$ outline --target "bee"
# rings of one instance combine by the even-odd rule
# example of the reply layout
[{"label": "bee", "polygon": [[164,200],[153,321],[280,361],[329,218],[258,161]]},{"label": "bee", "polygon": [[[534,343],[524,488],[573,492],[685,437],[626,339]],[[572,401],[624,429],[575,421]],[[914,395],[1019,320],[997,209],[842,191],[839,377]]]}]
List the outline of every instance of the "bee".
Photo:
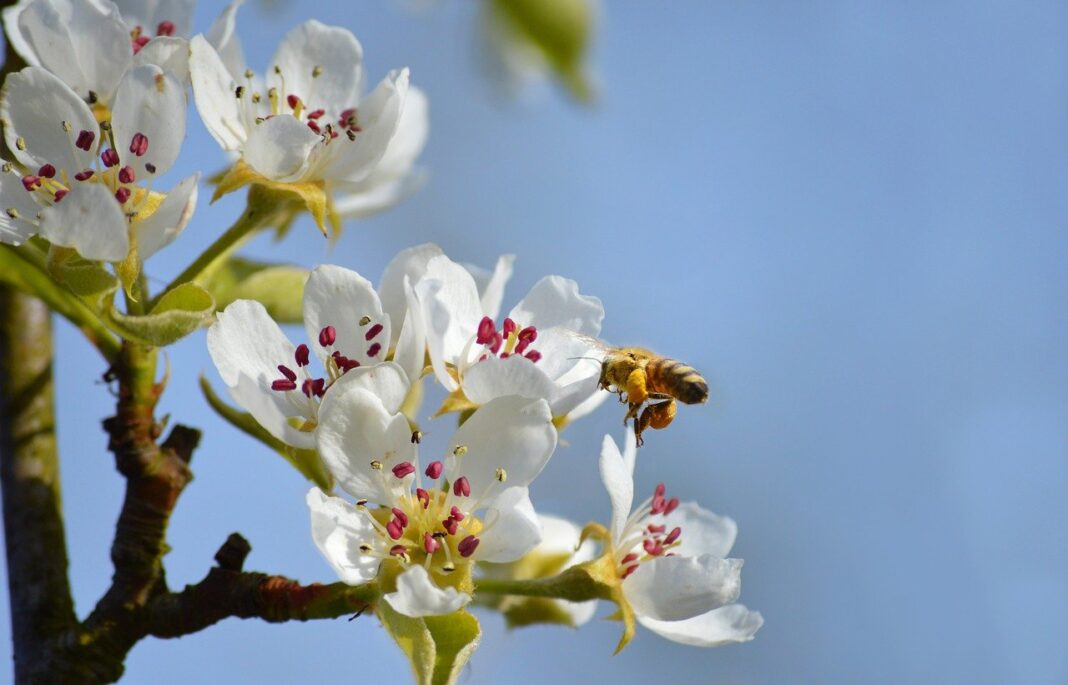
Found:
[{"label": "bee", "polygon": [[677,409],[676,400],[686,404],[699,404],[707,402],[709,394],[708,384],[696,369],[676,360],[660,356],[649,350],[637,347],[609,348],[603,359],[599,384],[600,389],[617,392],[620,401],[629,404],[624,420],[625,425],[634,418],[634,431],[638,447],[644,443],[642,434],[647,428],[658,429],[666,428],[674,419]]}]

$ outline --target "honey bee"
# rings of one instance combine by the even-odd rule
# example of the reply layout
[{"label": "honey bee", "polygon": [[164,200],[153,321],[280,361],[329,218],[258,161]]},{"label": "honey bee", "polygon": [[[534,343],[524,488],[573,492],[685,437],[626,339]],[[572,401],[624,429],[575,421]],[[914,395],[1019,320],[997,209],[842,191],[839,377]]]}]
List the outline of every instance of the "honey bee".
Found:
[{"label": "honey bee", "polygon": [[599,384],[600,389],[614,391],[619,395],[620,401],[629,404],[624,420],[625,426],[630,419],[635,419],[634,431],[638,447],[644,443],[642,434],[647,428],[662,429],[668,426],[675,417],[677,409],[676,399],[685,404],[699,404],[708,401],[709,391],[707,382],[696,369],[676,360],[660,356],[649,350],[637,347],[609,348],[603,360]]}]

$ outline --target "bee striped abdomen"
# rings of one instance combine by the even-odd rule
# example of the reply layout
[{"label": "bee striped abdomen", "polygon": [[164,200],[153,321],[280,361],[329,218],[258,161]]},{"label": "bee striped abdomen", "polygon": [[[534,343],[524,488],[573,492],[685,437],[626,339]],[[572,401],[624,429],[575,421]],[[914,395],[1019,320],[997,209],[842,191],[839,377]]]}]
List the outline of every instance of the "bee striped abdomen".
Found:
[{"label": "bee striped abdomen", "polygon": [[649,391],[669,395],[686,404],[697,404],[707,401],[709,389],[706,381],[695,369],[676,360],[665,358],[656,358],[649,361],[646,367],[646,373]]}]

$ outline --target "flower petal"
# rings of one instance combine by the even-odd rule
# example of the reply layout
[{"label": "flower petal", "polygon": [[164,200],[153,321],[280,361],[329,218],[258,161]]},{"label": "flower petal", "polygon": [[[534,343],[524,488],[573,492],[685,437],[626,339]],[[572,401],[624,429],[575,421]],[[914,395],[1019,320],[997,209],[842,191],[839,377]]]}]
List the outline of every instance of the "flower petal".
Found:
[{"label": "flower petal", "polygon": [[133,66],[155,65],[174,76],[177,81],[183,85],[184,96],[184,85],[189,81],[189,41],[185,38],[166,36],[160,36],[153,39],[148,43],[133,57]]},{"label": "flower petal", "polygon": [[408,173],[397,177],[380,174],[377,167],[365,180],[353,184],[343,183],[332,184],[334,195],[334,210],[344,219],[357,219],[369,217],[395,206],[413,195],[425,185],[429,174],[424,169],[413,169]]},{"label": "flower petal", "polygon": [[333,119],[343,110],[358,104],[362,85],[362,47],[350,31],[340,27],[325,25],[315,20],[310,20],[288,31],[269,65],[267,79],[268,87],[277,87],[281,96],[297,95],[309,109],[326,108]]},{"label": "flower petal", "polygon": [[244,0],[237,0],[228,5],[212,24],[206,35],[206,39],[215,49],[225,67],[235,81],[243,79],[247,64],[242,45],[236,31],[236,14]]},{"label": "flower petal", "polygon": [[209,329],[207,336],[208,351],[233,399],[247,410],[271,434],[287,444],[302,448],[311,448],[315,445],[313,433],[301,431],[289,424],[288,418],[299,414],[301,408],[292,402],[307,399],[297,391],[283,392],[271,390],[271,381],[281,377],[276,365],[293,363],[295,347],[271,318],[261,303],[249,300],[237,300],[217,315],[217,320]]},{"label": "flower petal", "polygon": [[661,621],[642,616],[637,617],[640,624],[672,641],[688,645],[702,647],[713,647],[750,641],[763,624],[763,618],[759,612],[750,610],[742,604],[731,604],[685,620],[677,621]]},{"label": "flower petal", "polygon": [[182,181],[170,191],[154,212],[146,218],[133,224],[136,231],[138,253],[142,259],[146,259],[176,239],[188,223],[196,207],[199,174],[195,174]]},{"label": "flower petal", "polygon": [[154,36],[160,24],[165,21],[171,22],[174,26],[174,36],[188,36],[191,31],[195,0],[112,0],[119,10],[124,21],[131,27],[140,26],[146,36]]},{"label": "flower petal", "polygon": [[[404,284],[405,278],[409,278],[410,284],[414,287],[426,272],[427,264],[431,258],[443,254],[441,248],[431,242],[401,250],[386,267],[380,281],[379,292],[383,309],[390,317],[392,322],[398,327],[394,329],[394,336],[399,336],[399,328],[409,307]],[[397,344],[395,338],[390,344]]]},{"label": "flower petal", "polygon": [[406,491],[412,476],[399,480],[391,472],[391,467],[406,461],[418,466],[418,455],[411,441],[411,430],[404,415],[388,413],[381,400],[363,387],[342,385],[327,391],[320,408],[316,443],[323,462],[344,490],[357,498],[382,504],[393,503],[401,492]]},{"label": "flower petal", "polygon": [[[322,265],[313,270],[305,286],[303,297],[305,328],[310,344],[320,358],[324,360],[335,351],[364,365],[379,363],[385,359],[391,332],[391,320],[384,313],[378,296],[369,281],[354,271],[333,265]],[[325,348],[319,344],[319,333],[327,326],[334,326],[336,338],[334,345]],[[376,343],[380,346],[373,357],[368,354]],[[377,325],[381,325],[380,332],[369,338]],[[359,323],[365,316],[369,319],[366,324]]]},{"label": "flower petal", "polygon": [[306,499],[311,515],[311,531],[313,540],[325,559],[333,568],[342,582],[352,585],[359,585],[373,580],[377,574],[380,559],[363,553],[359,548],[361,544],[372,544],[379,536],[369,517],[341,498],[328,496],[319,489],[314,487],[308,491]]},{"label": "flower petal", "polygon": [[480,561],[503,563],[515,561],[537,546],[541,539],[541,528],[538,517],[529,498],[529,490],[525,487],[508,487],[486,506],[486,513],[483,519],[487,530],[480,535],[480,544],[474,556]]},{"label": "flower petal", "polygon": [[[529,485],[545,466],[552,455],[557,443],[557,435],[547,403],[543,400],[532,400],[515,396],[496,398],[481,406],[455,433],[450,444],[451,453],[446,462],[444,471],[451,482],[459,476],[467,476],[474,497],[492,498],[507,487]],[[497,480],[497,469],[503,469],[507,485]],[[459,457],[455,456],[457,446],[466,446],[466,453]]]},{"label": "flower petal", "polygon": [[409,73],[407,68],[391,72],[359,106],[358,120],[361,128],[352,141],[341,135],[335,142],[339,145],[323,146],[320,157],[316,162],[314,173],[316,178],[336,179],[354,183],[364,180],[374,169],[384,154],[396,132],[409,88]]},{"label": "flower petal", "polygon": [[[186,103],[184,86],[171,75],[154,65],[136,67],[128,71],[118,86],[113,107],[112,125],[115,144],[123,166],[133,166],[138,181],[146,181],[169,170],[176,160],[185,136],[185,122]],[[144,155],[138,156],[130,151],[131,143],[139,133],[148,139],[148,149]]]},{"label": "flower petal", "polygon": [[500,312],[505,288],[513,273],[513,266],[516,255],[502,255],[498,259],[493,272],[484,279],[480,279],[478,274],[469,266],[467,267],[475,278],[479,288],[482,307],[484,314],[496,320]]},{"label": "flower petal", "polygon": [[0,174],[0,243],[19,245],[37,232],[36,216],[41,208],[34,199],[33,194],[26,191],[16,173]]},{"label": "flower petal", "polygon": [[739,597],[741,586],[740,574],[743,563],[741,559],[723,559],[708,554],[698,557],[664,556],[643,563],[623,582],[625,596],[638,615],[666,621],[676,621],[690,618],[733,602]]},{"label": "flower petal", "polygon": [[[84,151],[72,143],[83,129],[93,134],[95,140],[99,140],[99,129],[92,112],[82,99],[56,76],[39,67],[28,67],[6,77],[0,97],[0,112],[7,144],[17,160],[34,172],[46,163],[73,174],[92,166],[95,160],[95,150]],[[64,121],[70,124],[71,132],[65,132],[62,125]],[[23,139],[24,145],[18,145],[19,137]]]},{"label": "flower petal", "polygon": [[239,108],[235,92],[237,84],[219,55],[203,35],[197,35],[190,42],[189,68],[196,107],[208,131],[223,149],[229,151],[241,150],[249,134],[246,127],[253,124],[246,121]]},{"label": "flower petal", "polygon": [[633,502],[633,474],[632,465],[628,465],[616,444],[609,434],[604,436],[599,465],[601,477],[611,502],[612,511],[610,528],[612,540],[617,543],[621,540],[627,519],[630,515]]},{"label": "flower petal", "polygon": [[296,118],[286,115],[281,115],[269,118],[253,126],[244,147],[244,159],[254,170],[269,179],[281,182],[292,182],[304,178],[309,166],[309,156],[314,148],[321,142],[321,137]]},{"label": "flower petal", "polygon": [[424,370],[426,353],[426,332],[422,314],[414,291],[406,276],[404,284],[406,294],[408,301],[408,313],[404,316],[402,329],[394,351],[394,359],[404,370],[408,378],[412,380],[413,384],[419,381]]},{"label": "flower petal", "polygon": [[426,616],[451,614],[470,602],[471,597],[451,587],[440,588],[432,582],[426,569],[421,566],[412,566],[397,577],[397,592],[385,594],[383,598],[398,613],[415,618]]},{"label": "flower petal", "polygon": [[19,25],[19,18],[24,10],[31,4],[33,0],[18,0],[20,1],[2,10],[3,24],[6,37],[11,46],[16,52],[30,66],[40,66],[40,62],[35,52],[23,34]]},{"label": "flower petal", "polygon": [[344,388],[355,387],[364,389],[379,399],[388,414],[397,414],[410,388],[407,376],[401,367],[392,361],[370,366],[366,366],[354,369],[344,374],[329,388],[330,392],[340,391]]},{"label": "flower petal", "polygon": [[[425,312],[429,338],[438,340],[430,345],[432,357],[436,346],[443,362],[458,364],[461,356],[475,337],[478,326],[483,316],[481,302],[475,281],[468,270],[443,255],[428,260],[425,278],[440,281],[441,287],[431,296],[425,297],[419,293]],[[444,328],[439,327],[444,322]]]},{"label": "flower petal", "polygon": [[33,50],[39,64],[65,82],[83,99],[89,98],[92,91],[102,102],[110,102],[120,79],[132,62],[132,52],[129,31],[114,5],[83,0],[37,0],[26,7],[19,17],[19,27],[22,36]]},{"label": "flower petal", "polygon": [[661,522],[669,531],[676,527],[681,528],[682,533],[679,539],[679,546],[671,550],[680,556],[698,556],[702,554],[710,554],[724,559],[728,556],[737,536],[737,524],[728,517],[717,515],[701,507],[696,502],[685,502],[679,506]]},{"label": "flower petal", "polygon": [[75,248],[85,259],[117,262],[123,260],[129,251],[129,232],[128,223],[118,202],[107,187],[94,183],[76,184],[60,203],[42,210],[38,232],[54,244]]},{"label": "flower petal", "polygon": [[598,298],[580,294],[576,281],[558,276],[546,276],[537,283],[524,298],[508,315],[520,325],[533,325],[539,328],[562,327],[584,335],[595,336],[599,334],[604,314],[603,305]]},{"label": "flower petal", "polygon": [[525,358],[514,355],[504,359],[492,357],[476,363],[466,370],[462,380],[465,396],[476,404],[484,404],[498,397],[513,395],[534,399],[552,400],[556,393],[556,387],[552,380],[539,369],[538,365]]}]

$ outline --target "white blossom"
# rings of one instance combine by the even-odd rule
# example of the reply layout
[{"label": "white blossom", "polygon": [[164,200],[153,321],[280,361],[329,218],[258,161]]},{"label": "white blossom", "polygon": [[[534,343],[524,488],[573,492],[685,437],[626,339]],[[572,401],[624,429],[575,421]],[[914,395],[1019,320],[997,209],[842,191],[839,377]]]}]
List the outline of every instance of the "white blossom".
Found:
[{"label": "white blossom", "polygon": [[737,526],[733,520],[713,514],[694,503],[680,503],[677,498],[667,498],[663,484],[657,486],[652,497],[633,508],[633,472],[637,449],[633,435],[628,432],[623,454],[609,435],[605,436],[600,462],[601,475],[612,504],[610,532],[612,551],[625,596],[641,624],[671,640],[698,646],[714,646],[751,640],[763,623],[762,615],[734,602],[740,594],[741,559],[727,558],[737,534]]},{"label": "white blossom", "polygon": [[56,245],[75,248],[86,259],[118,262],[125,259],[133,246],[142,260],[174,240],[183,229],[195,208],[197,175],[186,178],[165,196],[151,189],[155,178],[169,170],[176,158],[185,133],[185,101],[182,86],[172,75],[152,65],[131,68],[117,86],[109,125],[100,127],[89,105],[56,76],[41,67],[31,66],[7,77],[0,99],[0,110],[6,141],[17,163],[5,163],[0,178],[0,242],[18,244],[38,233]]},{"label": "white blossom", "polygon": [[355,499],[355,504],[312,488],[307,497],[311,511],[313,540],[344,583],[359,584],[375,579],[382,561],[391,560],[402,566],[395,590],[384,597],[394,609],[411,617],[450,613],[469,601],[471,596],[454,585],[470,576],[471,564],[477,561],[508,562],[516,560],[540,542],[540,527],[526,488],[550,459],[558,440],[546,402],[513,396],[498,398],[480,408],[453,434],[446,452],[422,468],[419,453],[419,438],[399,408],[410,387],[403,370],[392,362],[346,374],[323,400],[315,439],[321,458],[341,488]]}]

